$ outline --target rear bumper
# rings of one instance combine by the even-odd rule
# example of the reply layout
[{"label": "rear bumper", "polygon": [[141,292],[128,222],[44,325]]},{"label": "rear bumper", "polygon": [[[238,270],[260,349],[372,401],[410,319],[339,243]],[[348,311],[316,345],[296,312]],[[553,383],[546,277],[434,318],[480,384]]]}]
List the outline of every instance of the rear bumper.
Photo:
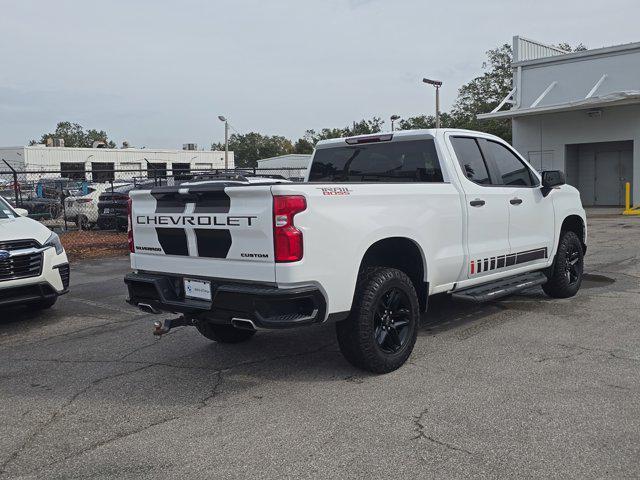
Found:
[{"label": "rear bumper", "polygon": [[135,306],[148,305],[155,310],[182,313],[190,317],[203,318],[219,324],[232,324],[233,319],[250,320],[258,328],[273,329],[288,328],[324,322],[327,303],[320,291],[316,286],[304,286],[287,289],[282,289],[266,284],[243,284],[220,279],[210,278],[204,279],[212,282],[212,301],[184,298],[183,277],[138,272],[127,274],[124,280],[128,288],[129,296],[127,302]]},{"label": "rear bumper", "polygon": [[97,224],[100,229],[126,229],[128,224],[128,217],[125,215],[116,215],[102,214],[98,217]]}]

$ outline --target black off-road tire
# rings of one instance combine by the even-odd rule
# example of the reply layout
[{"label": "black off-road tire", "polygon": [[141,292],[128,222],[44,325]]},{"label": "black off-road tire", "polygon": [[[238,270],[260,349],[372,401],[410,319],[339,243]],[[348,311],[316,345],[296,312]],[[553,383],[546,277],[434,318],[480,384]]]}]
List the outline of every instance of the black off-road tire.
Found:
[{"label": "black off-road tire", "polygon": [[251,330],[239,329],[229,325],[218,325],[206,322],[200,322],[196,324],[196,326],[199,332],[205,337],[213,341],[220,343],[231,343],[229,344],[240,343],[249,340],[256,333],[255,330]]},{"label": "black off-road tire", "polygon": [[[351,313],[346,320],[336,323],[336,329],[339,346],[342,353],[348,361],[358,368],[376,373],[387,373],[397,369],[404,364],[412,352],[417,336],[420,314],[418,298],[413,283],[405,273],[397,269],[381,267],[373,267],[365,270],[359,277]],[[384,351],[384,345],[379,345],[379,328],[375,325],[381,321],[379,310],[386,296],[394,291],[400,291],[407,311],[402,334],[404,341],[396,352]],[[392,335],[388,333],[385,337]],[[408,329],[405,333],[404,328]]]},{"label": "black off-road tire", "polygon": [[584,260],[584,253],[582,244],[578,236],[573,231],[566,231],[561,234],[555,263],[551,269],[547,272],[548,281],[542,287],[545,293],[554,298],[568,298],[574,296],[578,291],[582,283]]},{"label": "black off-road tire", "polygon": [[50,308],[57,302],[58,297],[54,295],[54,297],[42,299],[37,301],[30,304],[29,303],[29,307],[38,310],[42,310]]}]

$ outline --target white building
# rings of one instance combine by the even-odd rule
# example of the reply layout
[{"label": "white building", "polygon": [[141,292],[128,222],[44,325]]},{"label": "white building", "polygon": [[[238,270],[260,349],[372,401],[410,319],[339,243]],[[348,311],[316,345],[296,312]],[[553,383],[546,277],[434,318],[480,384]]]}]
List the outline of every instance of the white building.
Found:
[{"label": "white building", "polygon": [[[511,119],[513,130],[513,145],[539,170],[561,169],[565,171],[568,182],[578,188],[584,205],[615,206],[624,204],[625,183],[630,182],[635,203],[640,202],[640,42],[590,50],[568,53],[554,47],[520,37],[514,37],[513,90],[501,105],[492,112],[477,116],[486,119]],[[511,108],[503,110],[505,104],[511,104]]]},{"label": "white building", "polygon": [[[116,178],[129,178],[135,176],[147,176],[147,169],[153,169],[158,177],[195,171],[225,168],[225,151],[146,149],[128,148],[122,149],[92,148],[49,147],[42,145],[19,147],[0,147],[0,172],[9,170],[1,160],[5,160],[16,170],[35,172],[52,172],[43,176],[57,176],[53,172],[60,172],[62,177],[87,179],[94,181],[103,181]],[[228,168],[234,168],[234,154],[230,151],[228,155]]]},{"label": "white building", "polygon": [[258,173],[271,174],[278,174],[293,180],[303,181],[311,160],[311,154],[288,154],[279,156],[262,159],[257,161],[258,167]]}]

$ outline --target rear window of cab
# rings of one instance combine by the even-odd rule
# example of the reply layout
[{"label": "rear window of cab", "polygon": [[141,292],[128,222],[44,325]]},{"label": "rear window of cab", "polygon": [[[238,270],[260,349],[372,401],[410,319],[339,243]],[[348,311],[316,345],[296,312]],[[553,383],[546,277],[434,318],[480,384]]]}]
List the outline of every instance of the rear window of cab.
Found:
[{"label": "rear window of cab", "polygon": [[313,182],[424,182],[428,183],[443,182],[442,170],[433,139],[361,144],[316,149],[308,181]]}]

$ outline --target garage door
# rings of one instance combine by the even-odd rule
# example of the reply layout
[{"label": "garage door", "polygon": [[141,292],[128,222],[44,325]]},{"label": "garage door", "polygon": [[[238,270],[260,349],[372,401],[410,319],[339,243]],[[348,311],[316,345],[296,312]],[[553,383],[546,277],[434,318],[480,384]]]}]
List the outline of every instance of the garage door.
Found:
[{"label": "garage door", "polygon": [[595,192],[594,205],[599,206],[617,206],[624,205],[624,186],[625,182],[631,182],[632,178],[632,151],[616,150],[618,151],[596,151],[595,160],[595,179],[594,188]]},{"label": "garage door", "polygon": [[624,206],[625,182],[631,182],[633,177],[633,141],[627,141],[584,144],[579,144],[567,150],[567,159],[566,170],[574,180],[570,182],[580,190],[582,202],[586,206]]}]

